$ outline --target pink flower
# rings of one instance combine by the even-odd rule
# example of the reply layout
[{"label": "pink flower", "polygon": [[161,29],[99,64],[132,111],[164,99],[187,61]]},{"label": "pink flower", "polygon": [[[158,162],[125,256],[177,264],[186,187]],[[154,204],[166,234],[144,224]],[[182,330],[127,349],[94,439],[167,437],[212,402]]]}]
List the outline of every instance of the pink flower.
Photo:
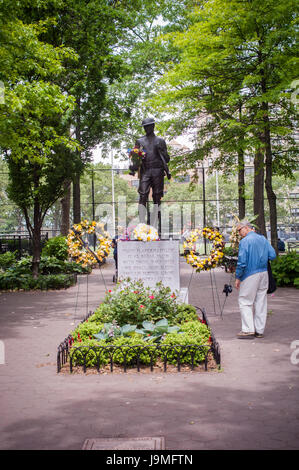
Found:
[{"label": "pink flower", "polygon": [[144,305],[141,304],[139,307],[140,308],[144,308]]},{"label": "pink flower", "polygon": [[173,293],[171,296],[171,298],[175,298],[177,296]]},{"label": "pink flower", "polygon": [[150,299],[154,299],[155,297],[152,295],[149,296]]}]

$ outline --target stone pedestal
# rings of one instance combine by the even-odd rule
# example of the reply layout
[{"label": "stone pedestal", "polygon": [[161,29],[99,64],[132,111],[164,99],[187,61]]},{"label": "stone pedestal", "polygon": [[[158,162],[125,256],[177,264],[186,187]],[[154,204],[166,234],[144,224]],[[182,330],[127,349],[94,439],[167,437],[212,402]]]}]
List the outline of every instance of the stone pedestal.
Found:
[{"label": "stone pedestal", "polygon": [[157,282],[162,282],[163,285],[170,288],[172,292],[178,292],[178,302],[188,303],[188,288],[180,288],[179,251],[179,240],[167,240],[146,242],[138,241],[120,241],[118,243],[118,279],[121,280],[129,277],[133,280],[141,280],[146,287],[154,287]]}]

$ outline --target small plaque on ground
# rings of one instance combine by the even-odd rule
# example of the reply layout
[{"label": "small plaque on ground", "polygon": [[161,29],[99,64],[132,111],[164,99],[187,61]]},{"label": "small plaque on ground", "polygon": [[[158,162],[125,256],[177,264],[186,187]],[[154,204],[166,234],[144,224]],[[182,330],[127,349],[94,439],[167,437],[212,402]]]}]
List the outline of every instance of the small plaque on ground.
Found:
[{"label": "small plaque on ground", "polygon": [[165,441],[164,437],[141,437],[137,438],[97,438],[87,439],[84,443],[82,450],[165,450]]}]

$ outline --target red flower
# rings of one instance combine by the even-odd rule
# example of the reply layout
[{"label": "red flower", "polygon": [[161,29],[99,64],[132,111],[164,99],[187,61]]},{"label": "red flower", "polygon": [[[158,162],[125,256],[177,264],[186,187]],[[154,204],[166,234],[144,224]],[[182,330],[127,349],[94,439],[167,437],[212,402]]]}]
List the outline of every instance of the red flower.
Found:
[{"label": "red flower", "polygon": [[139,307],[140,308],[144,308],[144,305],[141,304]]}]

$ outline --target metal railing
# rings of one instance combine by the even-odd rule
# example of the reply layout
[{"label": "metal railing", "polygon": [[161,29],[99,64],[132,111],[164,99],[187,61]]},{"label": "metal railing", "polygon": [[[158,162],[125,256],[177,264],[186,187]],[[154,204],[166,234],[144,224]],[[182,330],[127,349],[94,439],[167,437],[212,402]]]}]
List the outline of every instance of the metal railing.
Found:
[{"label": "metal railing", "polygon": [[[28,233],[22,234],[0,234],[0,253],[5,253],[8,251],[13,251],[11,252],[18,251],[18,257],[21,257],[22,253],[24,252],[32,254],[33,245],[32,240]],[[41,234],[41,246],[43,247],[48,239],[48,232],[46,232]]]}]

